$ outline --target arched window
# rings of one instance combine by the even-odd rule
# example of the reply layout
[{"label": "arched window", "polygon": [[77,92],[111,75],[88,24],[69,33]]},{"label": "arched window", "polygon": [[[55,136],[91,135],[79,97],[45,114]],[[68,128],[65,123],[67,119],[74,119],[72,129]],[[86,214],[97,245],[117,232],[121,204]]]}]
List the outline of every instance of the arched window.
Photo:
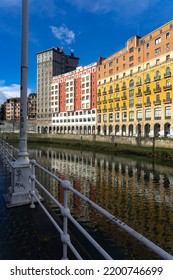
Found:
[{"label": "arched window", "polygon": [[132,80],[130,80],[129,85],[130,90],[131,89],[134,88],[134,81]]},{"label": "arched window", "polygon": [[156,79],[160,79],[160,71],[158,69],[156,72]]},{"label": "arched window", "polygon": [[145,82],[150,82],[150,77],[149,73],[146,74],[146,78]]},{"label": "arched window", "polygon": [[167,67],[166,70],[165,76],[168,77],[171,75],[170,71],[170,67]]}]

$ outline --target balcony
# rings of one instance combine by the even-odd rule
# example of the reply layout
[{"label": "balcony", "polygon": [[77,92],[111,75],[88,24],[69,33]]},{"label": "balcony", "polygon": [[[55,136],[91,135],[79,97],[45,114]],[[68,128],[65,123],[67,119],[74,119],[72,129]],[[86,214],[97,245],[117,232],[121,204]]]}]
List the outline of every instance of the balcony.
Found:
[{"label": "balcony", "polygon": [[127,110],[127,106],[122,106],[121,109],[123,110]]},{"label": "balcony", "polygon": [[151,102],[148,102],[144,104],[146,106],[144,107],[148,107],[151,106]]},{"label": "balcony", "polygon": [[142,85],[141,81],[140,81],[136,83],[136,86],[141,86]]},{"label": "balcony", "polygon": [[136,108],[141,108],[142,106],[141,102],[140,104],[136,104]]},{"label": "balcony", "polygon": [[169,73],[164,73],[164,78],[168,78],[171,77],[171,72],[167,72]]},{"label": "balcony", "polygon": [[157,100],[159,101],[155,101],[153,102],[154,106],[158,106],[161,105],[161,100]]},{"label": "balcony", "polygon": [[166,104],[172,103],[172,98],[168,98],[170,99],[163,99],[163,103]]},{"label": "balcony", "polygon": [[154,81],[157,81],[161,79],[161,75],[156,76],[154,77]]},{"label": "balcony", "polygon": [[136,97],[138,97],[142,96],[142,91],[138,91],[136,94]]},{"label": "balcony", "polygon": [[97,109],[97,113],[101,113],[101,109]]},{"label": "balcony", "polygon": [[126,90],[126,86],[122,86],[121,90],[124,91],[122,90]]},{"label": "balcony", "polygon": [[103,109],[103,113],[106,113],[107,111],[107,109]]},{"label": "balcony", "polygon": [[161,91],[161,87],[157,87],[154,89],[154,93],[162,92]]},{"label": "balcony", "polygon": [[97,101],[97,105],[100,105],[101,103],[101,101]]},{"label": "balcony", "polygon": [[113,101],[112,97],[111,99],[108,100],[110,104],[111,103],[113,102]]},{"label": "balcony", "polygon": [[116,87],[115,90],[115,92],[119,92],[120,91],[119,87]]},{"label": "balcony", "polygon": [[113,108],[109,108],[108,110],[109,112],[113,112]]},{"label": "balcony", "polygon": [[115,109],[115,111],[119,111],[120,109],[120,107],[118,105]]},{"label": "balcony", "polygon": [[122,100],[126,100],[127,98],[126,94],[125,96],[124,94],[121,98]]},{"label": "balcony", "polygon": [[150,95],[151,94],[151,90],[147,90],[145,91],[144,92],[145,95]]},{"label": "balcony", "polygon": [[101,92],[99,92],[98,91],[97,96],[101,96]]},{"label": "balcony", "polygon": [[149,78],[147,79],[145,79],[144,83],[145,81],[145,85],[146,83],[150,83],[151,79]]},{"label": "balcony", "polygon": [[113,93],[113,89],[111,89],[107,92],[109,92],[109,94]]},{"label": "balcony", "polygon": [[107,100],[103,100],[102,103],[105,104],[107,103]]},{"label": "balcony", "polygon": [[107,93],[107,91],[105,89],[103,92],[103,95],[106,95]]},{"label": "balcony", "polygon": [[120,97],[116,97],[115,99],[116,103],[118,101],[120,101]]},{"label": "balcony", "polygon": [[170,90],[172,90],[172,85],[167,85],[163,87],[164,92],[165,91]]}]

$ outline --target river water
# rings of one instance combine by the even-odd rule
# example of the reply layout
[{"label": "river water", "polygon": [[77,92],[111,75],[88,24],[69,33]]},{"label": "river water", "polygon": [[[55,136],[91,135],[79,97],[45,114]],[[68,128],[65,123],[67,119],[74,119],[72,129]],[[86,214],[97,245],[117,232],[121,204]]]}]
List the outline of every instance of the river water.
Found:
[{"label": "river water", "polygon": [[[101,154],[87,151],[47,147],[48,146],[35,149],[29,149],[30,159],[35,158],[39,163],[53,172],[61,178],[70,180],[74,187],[79,191],[118,218],[162,248],[169,253],[173,255],[173,168],[160,165],[136,159],[114,155]],[[100,214],[97,213],[78,198],[69,194],[69,207],[71,212],[77,219],[98,242],[101,245],[107,250],[114,259],[159,259],[156,255],[145,248],[126,233],[110,222]],[[63,202],[63,193],[55,183],[42,175],[38,174],[51,193],[61,202]],[[58,215],[60,215],[59,211],[49,202]],[[78,233],[72,228],[73,233],[78,237]],[[99,258],[97,255],[93,257]]]}]

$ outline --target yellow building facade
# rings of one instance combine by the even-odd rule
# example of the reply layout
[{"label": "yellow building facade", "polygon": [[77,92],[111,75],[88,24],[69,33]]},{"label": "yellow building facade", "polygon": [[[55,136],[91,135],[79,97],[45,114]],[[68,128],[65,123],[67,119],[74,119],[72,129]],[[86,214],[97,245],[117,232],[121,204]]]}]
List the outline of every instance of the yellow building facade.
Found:
[{"label": "yellow building facade", "polygon": [[151,137],[156,136],[168,136],[173,137],[173,86],[173,21],[171,21],[143,37],[135,36],[127,41],[126,47],[117,52],[105,59],[100,59],[97,70],[97,134],[102,135],[131,136],[147,136]]}]

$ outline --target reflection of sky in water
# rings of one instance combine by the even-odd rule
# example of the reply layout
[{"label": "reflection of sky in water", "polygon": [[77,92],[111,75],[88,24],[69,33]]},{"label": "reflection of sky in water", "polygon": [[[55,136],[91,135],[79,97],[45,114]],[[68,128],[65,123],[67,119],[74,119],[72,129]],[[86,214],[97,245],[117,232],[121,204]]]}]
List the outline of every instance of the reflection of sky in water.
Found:
[{"label": "reflection of sky in water", "polygon": [[[154,166],[150,163],[142,162],[126,158],[121,158],[116,156],[96,154],[89,152],[60,149],[46,149],[42,150],[30,150],[30,157],[36,157],[38,162],[52,171],[56,173],[59,177],[70,180],[75,188],[120,219],[171,254],[173,254],[173,175],[172,169],[165,166]],[[119,251],[119,258],[139,258],[143,252],[145,258],[153,258],[153,256],[148,255],[139,249],[137,245],[132,246],[135,240],[132,240],[117,227],[107,222],[105,218],[88,207],[84,202],[70,194],[69,197],[71,213],[91,231],[94,236],[99,236],[100,242],[109,242],[105,245],[114,248],[115,244],[121,243],[123,248],[123,254]],[[63,197],[57,186],[50,188],[55,197],[56,196],[60,201]],[[53,186],[53,182],[49,182],[48,186]],[[45,181],[47,179],[41,178]]]}]

